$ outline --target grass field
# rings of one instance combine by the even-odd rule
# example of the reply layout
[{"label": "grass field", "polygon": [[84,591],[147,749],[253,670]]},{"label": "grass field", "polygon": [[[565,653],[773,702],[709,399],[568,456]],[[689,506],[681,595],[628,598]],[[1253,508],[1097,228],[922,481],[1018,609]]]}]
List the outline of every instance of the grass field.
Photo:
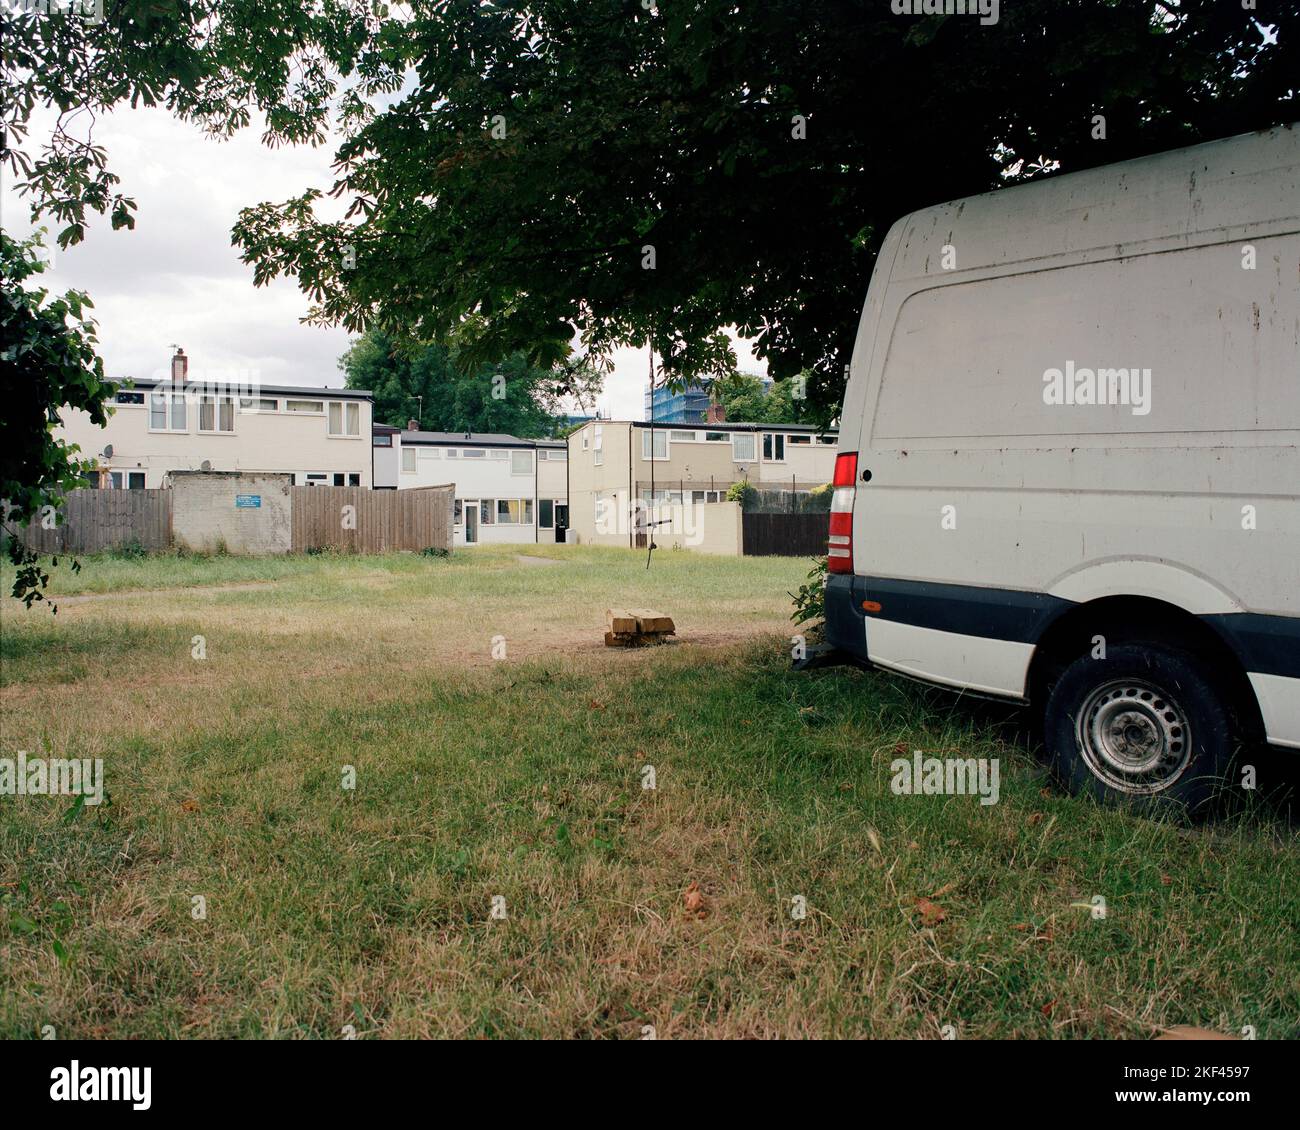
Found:
[{"label": "grass field", "polygon": [[[805,561],[659,554],[648,572],[642,555],[616,550],[497,547],[436,559],[407,555],[361,558],[88,560],[77,577],[57,570],[58,616],[3,600],[3,750],[103,758],[111,804],[73,811],[67,798],[0,796],[0,1036],[36,1037],[47,1024],[61,1037],[341,1037],[520,1036],[658,1038],[848,1036],[935,1038],[950,1024],[959,1037],[1149,1037],[1175,1023],[1293,1038],[1300,1015],[1300,847],[1293,827],[1261,810],[1197,828],[1098,809],[1055,790],[1031,755],[968,703],[879,674],[846,669],[790,672],[787,592],[803,580]],[[1001,799],[895,796],[889,788],[891,759],[914,750],[1001,759]],[[680,643],[632,652],[602,647],[603,611],[608,604],[657,607],[676,617]]]}]

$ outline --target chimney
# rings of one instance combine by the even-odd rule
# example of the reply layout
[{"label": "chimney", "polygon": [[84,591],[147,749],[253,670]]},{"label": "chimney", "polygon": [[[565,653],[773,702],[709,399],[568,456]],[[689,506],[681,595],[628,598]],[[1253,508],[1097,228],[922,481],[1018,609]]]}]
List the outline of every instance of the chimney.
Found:
[{"label": "chimney", "polygon": [[419,430],[419,424],[417,420],[413,418],[408,418],[406,429],[407,431],[414,432]]},{"label": "chimney", "polygon": [[725,407],[721,403],[715,402],[711,402],[706,409],[705,423],[724,423],[726,419]]},{"label": "chimney", "polygon": [[185,384],[188,368],[188,359],[180,346],[176,346],[176,352],[171,361],[171,380],[174,385]]}]

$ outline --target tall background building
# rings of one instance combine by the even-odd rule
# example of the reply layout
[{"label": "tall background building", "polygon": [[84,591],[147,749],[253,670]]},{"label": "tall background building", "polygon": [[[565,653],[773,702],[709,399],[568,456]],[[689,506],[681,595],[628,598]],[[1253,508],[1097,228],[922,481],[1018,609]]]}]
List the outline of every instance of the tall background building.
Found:
[{"label": "tall background building", "polygon": [[[657,384],[652,391],[648,383],[644,395],[645,420],[668,424],[692,424],[709,422],[708,412],[710,397],[708,384],[696,381],[677,392]],[[773,383],[770,377],[760,377],[764,393],[769,392]]]}]

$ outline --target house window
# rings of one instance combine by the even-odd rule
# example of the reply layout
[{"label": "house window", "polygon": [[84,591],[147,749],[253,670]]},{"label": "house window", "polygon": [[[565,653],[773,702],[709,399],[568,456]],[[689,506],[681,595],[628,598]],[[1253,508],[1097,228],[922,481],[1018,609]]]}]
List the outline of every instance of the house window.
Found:
[{"label": "house window", "polygon": [[673,442],[695,442],[697,434],[693,431],[679,431],[675,430],[670,432],[670,437]]},{"label": "house window", "polygon": [[416,459],[417,453],[415,448],[409,447],[402,447],[402,470],[409,473],[416,471]]},{"label": "house window", "polygon": [[211,396],[203,396],[200,401],[199,428],[200,432],[233,432],[234,404],[233,400],[227,397],[215,398]]},{"label": "house window", "polygon": [[550,499],[542,499],[538,501],[539,511],[539,526],[543,529],[552,529],[554,524],[554,500]]},{"label": "house window", "polygon": [[144,405],[144,393],[141,391],[121,391],[116,393],[115,398],[115,402],[120,405]]},{"label": "house window", "polygon": [[329,480],[329,475],[322,473],[308,473],[305,475],[306,485],[314,486],[319,485],[326,485]]},{"label": "house window", "polygon": [[661,430],[647,429],[642,431],[642,460],[652,460],[652,446],[653,448],[653,461],[667,460],[668,438],[667,433]]},{"label": "house window", "polygon": [[145,489],[146,476],[144,472],[130,472],[128,476],[128,488],[132,490],[141,490]]},{"label": "house window", "polygon": [[337,437],[351,437],[360,435],[360,406],[354,402],[346,402],[330,401],[328,405],[328,434]]},{"label": "house window", "polygon": [[446,454],[447,458],[457,458],[460,454],[458,449],[447,449]]},{"label": "house window", "polygon": [[239,402],[241,412],[256,413],[275,413],[278,409],[278,400],[271,398],[261,398],[257,399],[242,397]]},{"label": "house window", "polygon": [[787,441],[793,445],[810,445],[811,441],[811,437],[803,434],[792,434],[787,437]]},{"label": "house window", "polygon": [[784,450],[785,436],[781,434],[763,433],[763,460],[778,462],[784,461]]},{"label": "house window", "polygon": [[729,442],[731,437],[729,433],[725,432],[706,432],[705,435],[706,442]]},{"label": "house window", "polygon": [[818,436],[818,444],[829,445],[836,445],[838,441],[838,436]]},{"label": "house window", "polygon": [[584,430],[582,437],[582,450],[584,451],[588,450],[589,446],[589,437]]},{"label": "house window", "polygon": [[309,414],[322,414],[324,410],[324,402],[317,400],[307,400],[291,399],[285,401],[285,411],[290,413]]},{"label": "house window", "polygon": [[345,485],[345,477],[343,473],[333,473],[333,486],[341,487]]},{"label": "house window", "polygon": [[533,453],[529,451],[511,451],[510,455],[511,461],[511,473],[515,475],[524,475],[533,473]]},{"label": "house window", "polygon": [[731,439],[731,458],[734,463],[750,463],[754,457],[754,432],[737,432]]},{"label": "house window", "polygon": [[454,500],[453,507],[453,521],[454,525],[459,526],[463,524],[463,516],[464,500],[458,498]]},{"label": "house window", "polygon": [[593,465],[603,465],[603,427],[599,425],[594,426],[593,451]]},{"label": "house window", "polygon": [[691,500],[692,504],[701,504],[705,502],[706,498],[706,491],[691,491]]},{"label": "house window", "polygon": [[465,449],[463,452],[463,458],[485,458],[486,452],[482,449]]},{"label": "house window", "polygon": [[499,499],[496,503],[497,524],[519,524],[520,518],[520,501],[516,499]]},{"label": "house window", "polygon": [[481,500],[479,505],[480,509],[479,517],[480,525],[489,525],[494,524],[494,510],[492,500]]},{"label": "house window", "polygon": [[552,449],[544,449],[538,454],[552,461],[567,461],[567,448],[554,448]]},{"label": "house window", "polygon": [[426,449],[424,453],[426,458],[440,459],[442,457],[442,453],[440,449],[435,447],[431,447]]},{"label": "house window", "polygon": [[392,447],[393,437],[390,433],[377,433],[373,435],[373,447]]},{"label": "house window", "polygon": [[508,451],[503,449],[493,449],[488,454],[491,459],[504,461],[512,454]]},{"label": "house window", "polygon": [[187,408],[184,393],[160,393],[156,392],[151,395],[150,404],[150,430],[159,431],[187,431]]},{"label": "house window", "polygon": [[361,483],[360,480],[361,478],[360,473],[348,473],[348,486],[353,487],[360,487]]}]

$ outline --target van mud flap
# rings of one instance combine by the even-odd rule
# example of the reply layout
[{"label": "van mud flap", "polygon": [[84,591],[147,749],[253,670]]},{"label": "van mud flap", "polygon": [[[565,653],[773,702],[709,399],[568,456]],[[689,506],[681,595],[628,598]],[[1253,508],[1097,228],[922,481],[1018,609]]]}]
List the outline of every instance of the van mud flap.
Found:
[{"label": "van mud flap", "polygon": [[805,644],[803,658],[792,659],[791,666],[792,671],[806,671],[815,669],[842,666],[864,667],[868,665],[856,657],[829,644]]}]

